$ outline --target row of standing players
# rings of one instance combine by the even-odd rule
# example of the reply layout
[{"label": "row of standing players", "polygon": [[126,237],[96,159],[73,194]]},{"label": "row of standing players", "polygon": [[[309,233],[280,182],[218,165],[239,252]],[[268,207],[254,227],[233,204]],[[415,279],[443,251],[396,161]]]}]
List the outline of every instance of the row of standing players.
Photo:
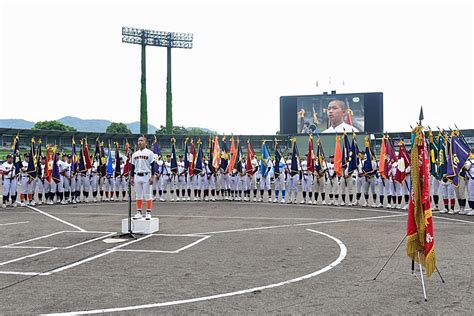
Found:
[{"label": "row of standing players", "polygon": [[[378,165],[372,160],[374,172],[365,173],[362,168],[364,161],[361,161],[356,171],[349,175],[345,170],[342,177],[335,176],[333,161],[327,162],[327,171],[321,174],[308,171],[305,158],[298,163],[298,172],[290,171],[291,159],[279,161],[280,169],[285,171],[276,176],[273,169],[274,162],[268,161],[266,170],[259,170],[260,163],[255,158],[252,162],[253,170],[249,174],[245,169],[245,157],[243,157],[242,170],[227,172],[221,169],[215,172],[205,158],[200,172],[190,176],[185,167],[183,156],[179,156],[177,172],[171,172],[171,157],[169,156],[163,161],[155,156],[156,164],[154,171],[156,177],[151,186],[154,200],[167,201],[198,201],[232,200],[261,202],[265,200],[275,203],[296,203],[307,204],[339,205],[407,209],[409,197],[410,179],[410,169],[406,170],[407,176],[402,184],[393,180],[398,164],[393,162],[388,179],[381,178],[376,171]],[[72,156],[63,156],[58,162],[60,177],[59,181],[46,181],[44,177],[45,160],[42,160],[42,174],[34,179],[26,173],[29,157],[25,155],[19,174],[15,174],[12,158],[10,154],[0,168],[2,174],[3,194],[3,207],[20,205],[51,204],[58,203],[65,204],[72,203],[121,200],[126,200],[128,178],[121,173],[100,177],[96,161],[92,169],[71,175]],[[469,158],[461,174],[459,187],[456,187],[446,179],[439,180],[432,177],[431,182],[434,209],[444,213],[474,215],[474,159]],[[469,198],[469,208],[465,207],[467,194]],[[121,161],[121,172],[125,162]],[[440,205],[440,194],[444,203]],[[17,202],[17,190],[20,196]]]}]

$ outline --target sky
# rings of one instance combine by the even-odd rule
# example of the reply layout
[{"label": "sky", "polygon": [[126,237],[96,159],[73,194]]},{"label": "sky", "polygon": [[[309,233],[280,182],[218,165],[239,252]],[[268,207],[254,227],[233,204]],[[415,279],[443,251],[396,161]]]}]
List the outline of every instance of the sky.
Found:
[{"label": "sky", "polygon": [[[2,1],[1,5],[0,44],[1,71],[0,80],[0,118],[20,118],[32,121],[57,119],[68,115],[88,119],[104,119],[126,123],[140,120],[140,46],[121,43],[121,27],[126,26],[157,30],[194,33],[193,49],[173,49],[172,54],[173,125],[201,127],[228,134],[273,134],[279,130],[279,97],[286,95],[321,94],[325,91],[335,90],[339,93],[384,92],[384,130],[391,132],[408,131],[418,118],[419,108],[423,106],[425,124],[445,128],[457,126],[463,129],[474,129],[473,90],[473,5],[468,1],[401,1],[396,2],[380,1],[351,2],[345,1],[211,1],[207,2],[165,1]],[[158,127],[165,124],[166,102],[166,48],[147,46],[147,87],[149,123]]]}]

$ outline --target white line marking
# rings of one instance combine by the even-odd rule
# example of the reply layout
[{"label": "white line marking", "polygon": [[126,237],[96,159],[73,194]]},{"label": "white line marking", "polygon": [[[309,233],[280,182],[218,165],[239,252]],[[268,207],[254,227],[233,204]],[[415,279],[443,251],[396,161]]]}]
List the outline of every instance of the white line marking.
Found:
[{"label": "white line marking", "polygon": [[93,239],[87,240],[83,242],[72,245],[65,247],[59,249],[69,249],[86,244],[102,239],[109,237],[116,234],[117,233],[109,233],[109,234],[102,236],[97,237]]},{"label": "white line marking", "polygon": [[143,250],[125,249],[116,249],[115,252],[133,252],[150,253],[166,253],[175,254],[178,252],[176,251],[155,250]]},{"label": "white line marking", "polygon": [[110,249],[108,249],[108,251],[112,251],[126,246],[137,242],[151,237],[154,235],[150,234],[140,238],[136,239],[124,244],[121,244]]},{"label": "white line marking", "polygon": [[22,224],[29,223],[29,221],[26,221],[22,222],[18,222],[8,223],[0,224],[0,226],[6,226],[13,225]]},{"label": "white line marking", "polygon": [[398,214],[394,215],[391,215],[371,217],[360,218],[344,219],[334,220],[315,222],[306,223],[290,224],[281,225],[267,226],[251,228],[239,229],[209,232],[197,233],[193,233],[200,235],[209,235],[223,233],[237,232],[248,231],[261,230],[278,228],[291,227],[302,226],[306,226],[322,224],[336,223],[356,221],[361,221],[369,219],[373,219],[386,218],[396,217],[407,216],[407,214]]},{"label": "white line marking", "polygon": [[39,252],[25,256],[14,259],[0,263],[0,266],[5,265],[10,263],[20,261],[29,258],[33,257],[46,253],[56,250],[58,248],[53,248],[43,251]]},{"label": "white line marking", "polygon": [[432,216],[437,219],[442,219],[452,221],[466,223],[470,224],[474,224],[474,221],[461,220],[459,219],[449,218],[438,216]]},{"label": "white line marking", "polygon": [[347,253],[347,247],[337,238],[325,233],[313,230],[309,230],[309,231],[323,235],[333,240],[338,244],[340,251],[338,258],[327,266],[321,269],[306,275],[285,281],[264,286],[261,286],[243,290],[214,295],[188,299],[158,303],[115,308],[95,310],[85,311],[73,311],[64,313],[48,314],[50,315],[91,314],[115,312],[119,312],[142,309],[152,308],[176,305],[198,302],[244,294],[251,293],[255,291],[259,291],[282,286],[308,279],[328,271],[335,267],[343,261]]},{"label": "white line marking", "polygon": [[41,236],[34,238],[19,242],[7,245],[1,247],[9,247],[18,245],[26,243],[33,241],[39,240],[45,238],[46,238],[63,233],[64,233],[64,231],[60,231],[58,232],[57,232]]},{"label": "white line marking", "polygon": [[2,246],[0,248],[9,249],[45,249],[58,248],[56,247],[51,247],[33,246]]},{"label": "white line marking", "polygon": [[38,275],[46,275],[46,274],[35,272],[24,272],[6,271],[0,271],[0,274],[15,275],[25,275],[29,276]]},{"label": "white line marking", "polygon": [[[176,250],[170,251],[160,250],[156,250],[124,249],[117,249],[117,247],[110,249],[111,250],[119,251],[132,252],[136,252],[157,253],[167,253],[176,254],[182,251],[194,246],[212,236],[200,235],[188,234],[182,235],[184,234],[152,234],[149,236],[166,236],[191,237],[195,237],[199,238],[198,240],[194,242]],[[127,244],[123,245],[120,246],[127,246]],[[143,241],[144,238],[139,239]],[[132,243],[128,243],[128,245],[130,244]]]},{"label": "white line marking", "polygon": [[87,231],[73,224],[59,218],[49,214],[36,208],[31,206],[26,206],[29,208],[35,211],[51,218],[63,223],[76,229],[83,232],[85,232]]},{"label": "white line marking", "polygon": [[90,257],[83,260],[78,261],[72,264],[61,267],[51,271],[47,274],[40,274],[43,275],[47,275],[52,274],[66,270],[79,265],[106,255],[110,254],[114,252],[113,250],[107,250],[103,253],[99,254],[95,256]]},{"label": "white line marking", "polygon": [[204,236],[204,237],[188,245],[177,250],[176,249],[176,253],[178,253],[187,249],[194,246],[203,241],[207,239],[212,236]]}]

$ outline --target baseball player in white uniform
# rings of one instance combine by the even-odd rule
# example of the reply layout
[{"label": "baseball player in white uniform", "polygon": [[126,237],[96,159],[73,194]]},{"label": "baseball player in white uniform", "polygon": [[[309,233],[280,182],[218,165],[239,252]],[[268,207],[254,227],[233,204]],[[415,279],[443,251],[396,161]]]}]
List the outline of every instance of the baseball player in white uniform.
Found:
[{"label": "baseball player in white uniform", "polygon": [[2,208],[6,208],[9,198],[11,198],[11,205],[15,207],[16,206],[17,188],[16,190],[17,183],[16,172],[15,167],[13,163],[13,157],[12,153],[7,155],[7,160],[0,166],[0,170],[2,174],[3,184],[3,199]]},{"label": "baseball player in white uniform", "polygon": [[154,155],[152,151],[146,148],[147,140],[145,136],[141,136],[138,140],[138,145],[139,149],[132,155],[132,173],[131,184],[135,186],[136,200],[136,207],[137,211],[134,219],[142,218],[143,199],[146,201],[146,210],[145,219],[149,220],[151,219],[152,201],[152,185],[155,177],[153,173],[154,161]]}]

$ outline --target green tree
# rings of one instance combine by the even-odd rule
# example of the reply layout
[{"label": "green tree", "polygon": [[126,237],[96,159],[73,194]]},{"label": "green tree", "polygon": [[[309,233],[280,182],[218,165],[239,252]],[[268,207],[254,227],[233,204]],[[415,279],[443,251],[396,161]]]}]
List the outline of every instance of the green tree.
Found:
[{"label": "green tree", "polygon": [[[168,132],[166,127],[162,125],[161,125],[159,129],[154,133],[157,135],[206,135],[210,133],[210,131],[205,129],[194,127],[188,128],[181,126],[173,126],[172,131],[171,133]],[[215,134],[215,131],[211,133]]]},{"label": "green tree", "polygon": [[61,122],[57,121],[38,121],[40,122],[36,122],[32,129],[41,130],[49,130],[68,131],[77,131],[76,129],[70,126],[66,125]]},{"label": "green tree", "polygon": [[106,132],[106,133],[115,134],[131,134],[131,130],[127,127],[127,125],[123,123],[119,123],[113,122],[107,127]]}]

